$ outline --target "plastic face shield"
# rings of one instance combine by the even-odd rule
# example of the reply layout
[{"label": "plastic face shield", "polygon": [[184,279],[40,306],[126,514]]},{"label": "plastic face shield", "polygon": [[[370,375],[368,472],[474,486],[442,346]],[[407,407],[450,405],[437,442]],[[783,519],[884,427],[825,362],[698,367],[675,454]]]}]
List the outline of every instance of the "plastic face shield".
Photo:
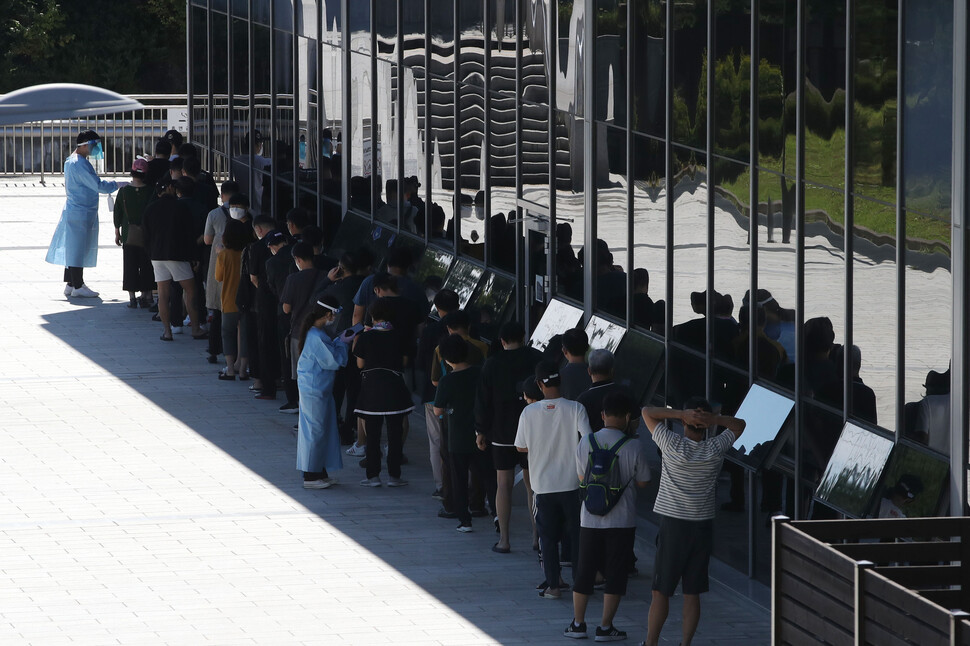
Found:
[{"label": "plastic face shield", "polygon": [[104,158],[104,154],[102,145],[99,140],[94,140],[87,143],[90,151],[89,156],[94,159],[99,160]]}]

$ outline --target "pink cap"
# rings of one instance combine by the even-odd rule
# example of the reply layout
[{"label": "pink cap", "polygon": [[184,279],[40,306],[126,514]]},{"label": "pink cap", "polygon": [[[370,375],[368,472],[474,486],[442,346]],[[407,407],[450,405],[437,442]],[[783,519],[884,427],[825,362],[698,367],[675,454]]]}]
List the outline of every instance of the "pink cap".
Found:
[{"label": "pink cap", "polygon": [[149,170],[148,162],[141,158],[136,158],[133,162],[131,170],[138,173],[145,173]]}]

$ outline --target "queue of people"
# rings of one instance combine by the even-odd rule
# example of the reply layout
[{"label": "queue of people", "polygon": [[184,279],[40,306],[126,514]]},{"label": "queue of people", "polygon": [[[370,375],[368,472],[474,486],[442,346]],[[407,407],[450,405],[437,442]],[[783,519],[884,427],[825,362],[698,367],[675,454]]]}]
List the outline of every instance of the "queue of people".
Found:
[{"label": "queue of people", "polygon": [[[79,134],[77,148],[66,165],[68,200],[47,260],[65,266],[65,296],[82,298],[98,294],[84,284],[82,271],[97,261],[97,194],[119,190],[114,214],[115,242],[124,249],[122,288],[130,294],[128,307],[149,309],[161,324],[161,341],[171,343],[187,324],[192,338],[207,341],[207,361],[226,363],[215,375],[220,382],[245,381],[256,400],[273,401],[283,392],[279,413],[296,414],[297,466],[305,489],[325,490],[339,483],[334,473],[359,457],[361,487],[404,487],[410,414],[420,403],[425,417],[439,518],[455,519],[458,533],[472,533],[474,519],[482,517],[497,536],[492,552],[511,553],[512,496],[518,471],[524,483],[532,536],[544,579],[537,588],[541,599],[558,600],[571,588],[563,569],[572,567],[573,616],[564,637],[588,638],[585,615],[593,588],[604,587],[604,612],[594,632],[595,641],[618,641],[628,636],[612,624],[630,575],[638,573],[633,549],[636,523],[635,493],[652,478],[636,432],[642,417],[664,456],[656,511],[663,516],[646,644],[656,644],[671,593],[682,579],[686,598],[683,643],[689,645],[700,616],[699,594],[706,591],[715,482],[724,454],[744,428],[744,421],[712,414],[707,402],[691,400],[683,411],[639,408],[631,390],[613,381],[614,356],[609,350],[591,350],[584,330],[566,330],[546,355],[529,346],[523,324],[513,320],[502,325],[491,344],[479,337],[477,320],[438,279],[419,286],[408,274],[414,260],[404,248],[390,248],[384,272],[365,244],[336,258],[326,255],[326,235],[300,206],[289,209],[281,222],[256,211],[235,180],[217,185],[201,167],[195,147],[173,130],[156,143],[153,160],[134,159],[130,184],[100,181],[89,161],[101,147],[97,133]],[[672,434],[667,419],[683,420],[686,435]],[[400,200],[396,185],[387,189],[392,204]],[[727,429],[705,440],[708,427]]]}]

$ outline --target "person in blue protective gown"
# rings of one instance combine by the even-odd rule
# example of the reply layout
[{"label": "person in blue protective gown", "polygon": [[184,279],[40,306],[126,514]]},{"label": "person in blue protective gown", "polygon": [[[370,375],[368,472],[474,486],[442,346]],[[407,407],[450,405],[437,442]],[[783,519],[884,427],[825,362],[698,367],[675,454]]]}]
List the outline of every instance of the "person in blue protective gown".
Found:
[{"label": "person in blue protective gown", "polygon": [[328,472],[343,467],[336,409],[333,396],[333,386],[338,369],[346,365],[349,350],[342,336],[332,340],[324,329],[333,324],[340,309],[338,299],[325,294],[311,306],[300,329],[300,354],[297,366],[297,383],[300,395],[297,451],[297,469],[303,472],[305,489],[325,489],[337,482]]},{"label": "person in blue protective gown", "polygon": [[78,134],[76,150],[65,161],[64,167],[66,203],[48,250],[46,262],[65,267],[64,279],[67,284],[64,291],[65,296],[90,298],[97,297],[98,293],[85,286],[83,279],[83,268],[96,266],[98,245],[98,202],[100,193],[111,193],[127,183],[100,180],[88,158],[103,159],[103,149],[100,136],[91,129]]}]

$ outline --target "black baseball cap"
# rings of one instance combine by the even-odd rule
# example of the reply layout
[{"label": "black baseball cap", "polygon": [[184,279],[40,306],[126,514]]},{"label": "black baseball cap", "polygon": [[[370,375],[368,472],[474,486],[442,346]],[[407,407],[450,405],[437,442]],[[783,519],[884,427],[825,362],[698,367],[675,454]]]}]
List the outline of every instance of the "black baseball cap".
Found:
[{"label": "black baseball cap", "polygon": [[547,385],[551,380],[559,379],[559,368],[557,364],[547,360],[543,360],[536,364],[535,371],[535,379]]},{"label": "black baseball cap", "polygon": [[177,131],[173,129],[166,132],[163,136],[163,138],[171,143],[175,149],[181,146],[184,140],[182,134]]},{"label": "black baseball cap", "polygon": [[284,244],[286,241],[286,237],[279,231],[274,231],[266,236],[266,242],[267,246],[270,246],[280,244]]},{"label": "black baseball cap", "polygon": [[517,384],[517,392],[527,397],[532,400],[537,401],[543,399],[543,394],[536,381],[536,379],[530,377],[523,380]]}]

